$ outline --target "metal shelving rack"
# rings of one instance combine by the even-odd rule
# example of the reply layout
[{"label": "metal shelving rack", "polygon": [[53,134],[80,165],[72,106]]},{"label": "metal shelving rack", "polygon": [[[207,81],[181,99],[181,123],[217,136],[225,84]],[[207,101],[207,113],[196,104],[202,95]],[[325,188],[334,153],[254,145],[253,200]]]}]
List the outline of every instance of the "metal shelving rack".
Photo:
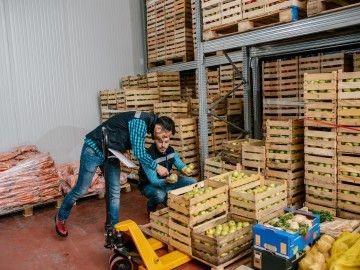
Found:
[{"label": "metal shelving rack", "polygon": [[[208,53],[237,49],[241,49],[242,53],[230,53],[229,55],[233,62],[243,62],[244,94],[244,126],[251,137],[261,138],[261,97],[260,58],[312,51],[327,48],[334,48],[349,45],[360,45],[360,6],[345,9],[285,24],[277,25],[224,37],[204,42],[202,38],[201,0],[196,0],[196,9],[197,57],[194,61],[153,68],[148,71],[180,71],[197,69],[199,78],[199,131],[201,144],[200,155],[201,171],[203,176],[205,160],[208,156],[208,145],[207,134],[208,126],[207,119],[206,84],[205,67],[224,64],[229,62],[225,56],[204,57]],[[297,101],[291,104],[288,102],[284,105],[303,105]]]}]

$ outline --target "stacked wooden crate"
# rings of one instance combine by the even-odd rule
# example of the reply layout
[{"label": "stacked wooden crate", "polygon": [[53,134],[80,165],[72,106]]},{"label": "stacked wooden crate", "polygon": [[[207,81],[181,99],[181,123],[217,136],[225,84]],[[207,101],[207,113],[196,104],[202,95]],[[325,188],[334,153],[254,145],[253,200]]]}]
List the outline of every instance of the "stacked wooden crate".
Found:
[{"label": "stacked wooden crate", "polygon": [[[225,95],[232,90],[239,84],[240,84],[242,79],[241,75],[242,69],[242,63],[234,63],[238,70],[234,69],[233,65],[221,65],[220,68],[220,74],[219,72],[220,80],[220,85],[219,83],[220,91],[220,95],[224,96]],[[241,86],[229,97],[242,97],[243,95],[243,86]]]},{"label": "stacked wooden crate", "polygon": [[340,217],[349,218],[360,218],[360,72],[344,72],[340,70],[338,74],[338,93],[337,124],[339,125],[337,137],[338,167],[338,202],[337,206]]},{"label": "stacked wooden crate", "polygon": [[320,54],[321,66],[321,73],[327,73],[335,71],[342,69],[342,70],[346,71],[350,70],[352,66],[351,60],[344,52],[341,52],[337,53],[324,53]]},{"label": "stacked wooden crate", "polygon": [[168,194],[168,203],[170,219],[169,222],[169,244],[179,250],[187,254],[192,255],[192,249],[191,232],[193,227],[203,222],[228,213],[228,188],[227,184],[210,180],[206,180],[196,184],[171,191]]},{"label": "stacked wooden crate", "polygon": [[242,143],[242,161],[241,163],[244,168],[250,170],[261,170],[263,173],[265,170],[265,166],[266,162],[265,157],[265,141],[259,140],[252,140],[250,141],[246,141]]},{"label": "stacked wooden crate", "polygon": [[267,221],[279,215],[287,204],[286,186],[285,183],[274,181],[266,181],[262,178],[259,179],[230,190],[230,212],[239,216],[248,218],[254,221],[262,223]]},{"label": "stacked wooden crate", "polygon": [[169,102],[161,102],[154,104],[154,112],[160,115],[162,115],[174,118],[185,118],[189,117],[189,106],[188,102],[178,102],[173,101]]},{"label": "stacked wooden crate", "polygon": [[150,112],[154,110],[154,104],[159,102],[160,98],[158,89],[138,88],[131,87],[129,88],[124,88],[125,98],[126,109],[128,110],[139,111],[145,111]]},{"label": "stacked wooden crate", "polygon": [[147,22],[148,44],[148,58],[149,66],[151,67],[180,61],[183,62],[192,60],[194,55],[193,44],[191,10],[191,0],[147,0]]},{"label": "stacked wooden crate", "polygon": [[221,96],[220,89],[220,76],[219,67],[211,67],[213,68],[208,68],[206,69],[207,83],[207,92],[209,97],[217,97]]},{"label": "stacked wooden crate", "polygon": [[[227,107],[227,103],[226,100],[223,101],[217,104],[217,106],[213,109],[212,109],[215,114],[222,116],[226,115],[227,110],[226,105]],[[195,116],[198,116],[199,114],[199,99],[195,98],[190,100],[191,114]],[[208,108],[217,100],[214,98],[211,97],[207,98],[207,104]]]},{"label": "stacked wooden crate", "polygon": [[176,134],[172,136],[171,140],[171,144],[174,148],[179,154],[183,160],[185,164],[194,163],[194,168],[193,175],[197,175],[198,171],[199,161],[198,146],[197,123],[196,118],[175,118],[174,120],[175,124]]},{"label": "stacked wooden crate", "polygon": [[151,212],[150,215],[150,223],[151,233],[152,237],[153,237],[164,243],[169,243],[169,208],[166,207],[155,212]]},{"label": "stacked wooden crate", "polygon": [[304,135],[305,171],[306,199],[306,204],[310,210],[324,210],[328,211],[334,215],[336,214],[337,192],[337,159],[336,154],[337,144],[336,139],[337,133],[336,129],[337,119],[337,72],[313,74],[304,74],[304,81],[305,119],[304,124],[305,128]]},{"label": "stacked wooden crate", "polygon": [[233,171],[236,169],[236,165],[230,163],[224,160],[220,157],[214,157],[206,159],[205,164],[205,178],[208,178],[216,176],[223,174],[227,172]]},{"label": "stacked wooden crate", "polygon": [[301,207],[304,200],[304,160],[304,146],[303,142],[304,138],[303,120],[267,120],[266,125],[266,180],[279,181],[285,184],[287,188],[287,196],[288,206],[295,207]]},{"label": "stacked wooden crate", "polygon": [[195,97],[196,95],[196,76],[194,71],[184,71],[180,73],[180,80],[181,92],[181,96],[182,100],[188,100]]},{"label": "stacked wooden crate", "polygon": [[102,90],[99,95],[100,97],[100,104],[101,118],[102,122],[106,121],[108,119],[112,116],[120,112],[125,110],[125,105],[124,90],[122,89],[114,89],[112,90]]},{"label": "stacked wooden crate", "polygon": [[223,142],[228,140],[228,134],[227,123],[214,117],[210,116],[208,118],[208,140],[209,156],[214,155],[222,151],[222,148]]},{"label": "stacked wooden crate", "polygon": [[156,72],[152,73],[147,73],[147,83],[150,90],[156,90],[159,92],[160,102],[173,101],[180,101],[181,98],[180,76],[179,72]]},{"label": "stacked wooden crate", "polygon": [[351,5],[357,4],[359,0],[347,0],[343,1],[331,0],[308,0],[307,5],[307,13],[308,17],[318,15],[325,12],[334,11],[345,7]]}]

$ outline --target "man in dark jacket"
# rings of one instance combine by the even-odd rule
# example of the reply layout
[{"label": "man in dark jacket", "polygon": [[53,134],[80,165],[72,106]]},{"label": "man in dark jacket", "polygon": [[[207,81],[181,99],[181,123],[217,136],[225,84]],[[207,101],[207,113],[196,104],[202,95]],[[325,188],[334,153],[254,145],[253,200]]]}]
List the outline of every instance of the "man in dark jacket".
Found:
[{"label": "man in dark jacket", "polygon": [[147,153],[160,165],[164,167],[170,172],[173,166],[174,165],[178,171],[184,174],[178,177],[176,183],[168,183],[174,181],[174,179],[170,179],[162,176],[156,172],[156,170],[148,166],[141,164],[139,171],[139,190],[148,198],[147,207],[148,213],[155,211],[158,204],[167,205],[167,192],[179,188],[196,183],[195,178],[187,177],[190,172],[186,168],[186,166],[180,158],[178,153],[169,145],[170,141],[170,136],[164,136],[156,136],[153,144],[147,149]]},{"label": "man in dark jacket", "polygon": [[[136,157],[142,165],[152,169],[165,178],[169,173],[166,168],[158,164],[146,151],[144,147],[145,139],[147,133],[153,136],[160,136],[164,135],[168,136],[175,133],[174,123],[172,119],[165,116],[159,117],[153,113],[129,111],[117,114],[86,135],[83,146],[80,159],[80,167],[78,179],[76,184],[70,192],[66,195],[62,204],[59,210],[55,216],[55,228],[58,235],[67,238],[68,232],[66,221],[75,202],[87,192],[97,168],[103,169],[104,158],[102,148],[102,127],[106,128],[108,132],[109,147],[123,153],[131,149]],[[108,196],[110,203],[110,216],[111,224],[114,225],[119,222],[120,186],[119,180],[120,172],[120,165],[118,159],[110,159],[108,169],[109,192]]]}]

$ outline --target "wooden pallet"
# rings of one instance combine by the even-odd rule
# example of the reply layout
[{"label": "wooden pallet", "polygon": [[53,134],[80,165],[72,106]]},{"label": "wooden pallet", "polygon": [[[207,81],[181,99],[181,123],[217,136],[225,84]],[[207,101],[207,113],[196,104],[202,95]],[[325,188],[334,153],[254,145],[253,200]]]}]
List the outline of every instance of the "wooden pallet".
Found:
[{"label": "wooden pallet", "polygon": [[341,70],[339,70],[338,77],[338,86],[339,90],[338,95],[339,100],[350,99],[354,99],[359,100],[360,98],[360,71],[356,72],[344,72]]},{"label": "wooden pallet", "polygon": [[7,209],[0,211],[0,216],[17,213],[19,212],[23,212],[23,216],[26,217],[32,216],[35,208],[48,205],[55,203],[55,208],[60,208],[63,198],[61,195],[60,197],[52,199],[34,204],[29,204],[12,208],[11,209]]},{"label": "wooden pallet", "polygon": [[215,26],[211,29],[204,31],[204,40],[208,40],[237,33],[239,33],[247,31],[264,27],[267,27],[282,23],[286,23],[296,21],[300,18],[300,10],[298,6],[293,6],[280,10],[276,10],[263,13],[264,12],[260,12],[258,16],[244,19],[239,18],[238,22],[234,22],[222,25]]},{"label": "wooden pallet", "polygon": [[356,6],[359,2],[356,0],[308,0],[307,7],[307,13],[308,17],[314,16],[330,12],[334,12],[340,10],[340,9],[349,8]]}]

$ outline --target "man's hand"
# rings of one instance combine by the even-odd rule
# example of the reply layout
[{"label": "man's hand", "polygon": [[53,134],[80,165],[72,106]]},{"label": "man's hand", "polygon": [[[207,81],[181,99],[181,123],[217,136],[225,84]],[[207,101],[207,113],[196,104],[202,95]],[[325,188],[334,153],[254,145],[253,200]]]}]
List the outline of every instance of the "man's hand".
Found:
[{"label": "man's hand", "polygon": [[127,159],[131,160],[131,155],[130,150],[126,150],[123,154]]},{"label": "man's hand", "polygon": [[164,167],[160,165],[158,165],[156,170],[157,172],[160,176],[165,177],[169,175],[169,171]]},{"label": "man's hand", "polygon": [[191,176],[192,172],[193,171],[188,170],[186,166],[182,169],[182,173],[186,176]]}]

